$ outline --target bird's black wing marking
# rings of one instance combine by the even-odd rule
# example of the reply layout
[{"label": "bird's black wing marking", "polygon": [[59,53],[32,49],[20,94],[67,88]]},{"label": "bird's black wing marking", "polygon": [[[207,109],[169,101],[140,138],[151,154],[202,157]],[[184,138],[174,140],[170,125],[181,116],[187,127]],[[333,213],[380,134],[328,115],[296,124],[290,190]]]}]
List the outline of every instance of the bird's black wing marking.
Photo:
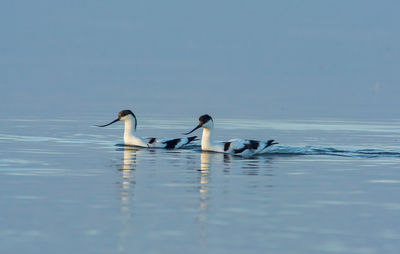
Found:
[{"label": "bird's black wing marking", "polygon": [[242,148],[236,149],[233,150],[235,154],[241,153],[246,150],[248,149],[252,149],[250,145],[251,144],[244,144],[244,146]]},{"label": "bird's black wing marking", "polygon": [[163,144],[166,144],[165,148],[170,149],[176,148],[174,147],[179,143],[181,139],[179,138],[175,139],[169,140],[168,141],[164,141]]},{"label": "bird's black wing marking", "polygon": [[280,144],[278,142],[274,142],[274,140],[268,140],[264,148],[262,149],[264,149],[270,146],[277,144]]},{"label": "bird's black wing marking", "polygon": [[194,136],[186,138],[188,139],[188,142],[185,144],[188,144],[197,138],[197,136]]},{"label": "bird's black wing marking", "polygon": [[225,142],[224,145],[224,151],[228,151],[230,147],[231,143],[232,142]]},{"label": "bird's black wing marking", "polygon": [[251,148],[252,149],[256,150],[259,146],[260,142],[256,140],[249,140],[249,145]]},{"label": "bird's black wing marking", "polygon": [[156,141],[156,138],[150,138],[149,142],[147,143],[152,144]]}]

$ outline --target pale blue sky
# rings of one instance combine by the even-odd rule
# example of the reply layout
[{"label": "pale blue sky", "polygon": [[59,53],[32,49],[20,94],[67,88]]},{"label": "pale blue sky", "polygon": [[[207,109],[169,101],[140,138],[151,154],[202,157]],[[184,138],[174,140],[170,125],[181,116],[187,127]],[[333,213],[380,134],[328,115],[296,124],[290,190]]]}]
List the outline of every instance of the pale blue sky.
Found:
[{"label": "pale blue sky", "polygon": [[83,114],[87,112],[101,112],[114,113],[124,108],[130,108],[141,115],[197,116],[206,112],[218,117],[245,116],[263,118],[295,118],[326,117],[365,118],[399,118],[400,100],[400,1],[171,1],[9,1],[0,2],[0,27],[1,31],[0,50],[0,113],[4,115],[50,115],[56,113],[62,115]]}]

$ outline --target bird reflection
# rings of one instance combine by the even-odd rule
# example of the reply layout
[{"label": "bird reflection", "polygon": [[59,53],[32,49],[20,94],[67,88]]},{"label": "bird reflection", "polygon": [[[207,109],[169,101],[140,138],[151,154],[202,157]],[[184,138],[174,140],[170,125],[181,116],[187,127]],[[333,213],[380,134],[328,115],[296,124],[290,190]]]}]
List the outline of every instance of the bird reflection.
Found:
[{"label": "bird reflection", "polygon": [[[217,181],[221,178],[219,176],[221,169],[224,175],[237,174],[256,176],[263,174],[270,175],[271,169],[272,158],[262,156],[246,159],[228,154],[214,153],[216,152],[201,151],[200,159],[199,180],[198,190],[199,192],[199,211],[198,220],[200,228],[200,243],[205,246],[207,245],[208,220],[207,222],[209,212],[210,198],[213,194],[209,191],[213,185],[211,180],[213,175],[215,176]],[[273,186],[269,183],[259,184],[259,177],[258,180],[246,182],[251,184],[251,188],[258,188],[262,193]],[[219,188],[225,189],[227,194],[230,190],[225,184],[219,186]]]},{"label": "bird reflection", "polygon": [[223,170],[224,174],[228,175],[230,173],[231,161],[231,155],[227,154],[223,154],[223,162],[224,168]]},{"label": "bird reflection", "polygon": [[[207,198],[208,180],[210,165],[210,153],[205,151],[202,151],[201,153],[201,157],[200,176],[200,193],[201,195],[200,200],[202,201],[206,201]],[[204,208],[206,208],[207,204],[203,204]]]},{"label": "bird reflection", "polygon": [[118,164],[117,168],[121,173],[121,181],[117,183],[121,186],[119,191],[121,203],[121,218],[123,227],[120,232],[119,237],[118,248],[117,246],[118,251],[124,251],[125,241],[130,233],[129,223],[128,223],[132,216],[132,201],[134,194],[133,190],[135,185],[135,174],[137,159],[137,154],[140,148],[130,147],[123,147],[123,162],[122,166]]},{"label": "bird reflection", "polygon": [[239,165],[242,171],[243,176],[244,175],[250,175],[257,176],[261,174],[265,174],[269,175],[270,174],[265,172],[269,172],[271,167],[273,158],[264,156],[258,156],[244,159],[244,158],[239,157],[230,155],[225,155],[230,158],[224,158],[224,164],[230,166],[233,161],[235,165]]},{"label": "bird reflection", "polygon": [[127,205],[129,204],[130,200],[130,198],[133,194],[131,190],[131,189],[135,183],[134,180],[134,175],[136,167],[136,160],[138,148],[124,148],[123,153],[123,163],[122,167],[119,168],[119,170],[122,174],[121,185],[121,189],[120,191],[122,204]]},{"label": "bird reflection", "polygon": [[209,203],[208,202],[208,198],[209,172],[211,168],[211,163],[210,159],[211,153],[206,151],[202,151],[200,158],[200,167],[199,174],[200,172],[199,191],[199,214],[198,218],[200,229],[200,239],[201,245],[205,248],[207,245],[207,231],[208,233],[207,227],[208,223],[207,222],[207,215]]}]

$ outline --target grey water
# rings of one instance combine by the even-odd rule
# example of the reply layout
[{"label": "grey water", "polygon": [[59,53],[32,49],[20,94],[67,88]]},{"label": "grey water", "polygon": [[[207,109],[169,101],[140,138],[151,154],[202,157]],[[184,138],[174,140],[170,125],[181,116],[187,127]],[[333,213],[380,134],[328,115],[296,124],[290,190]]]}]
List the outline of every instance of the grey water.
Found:
[{"label": "grey water", "polygon": [[[335,119],[272,120],[234,118],[216,120],[215,139],[246,138],[265,140],[273,138],[280,142],[265,155],[247,158],[201,151],[199,147],[176,150],[148,149],[122,146],[122,123],[105,128],[92,127],[111,119],[101,116],[39,118],[13,118],[0,120],[0,253],[270,253],[397,253],[400,248],[400,135],[399,120],[375,121],[355,121]],[[144,136],[175,137],[192,128],[197,120],[186,117],[173,119],[146,117],[139,120],[138,132]]]},{"label": "grey water", "polygon": [[[156,1],[0,1],[0,253],[270,253],[274,254],[301,253],[351,253],[362,254],[399,253],[400,245],[400,155],[400,99],[400,14],[400,1]],[[245,138],[265,140],[274,139],[280,142],[264,155],[250,158],[203,152],[197,147],[179,150],[141,149],[122,146],[122,124],[116,124],[103,129],[92,125],[109,123],[121,109],[132,109],[139,118],[139,132],[145,137],[175,137],[194,128],[198,116],[209,113],[215,121],[215,139]]]}]

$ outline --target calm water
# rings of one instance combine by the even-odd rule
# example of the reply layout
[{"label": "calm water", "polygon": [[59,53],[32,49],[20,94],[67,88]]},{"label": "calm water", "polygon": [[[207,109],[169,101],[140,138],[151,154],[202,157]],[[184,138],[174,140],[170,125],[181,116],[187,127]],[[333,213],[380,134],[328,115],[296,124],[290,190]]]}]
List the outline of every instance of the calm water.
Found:
[{"label": "calm water", "polygon": [[[243,158],[214,153],[202,152],[197,148],[172,151],[156,149],[152,150],[115,146],[122,142],[122,123],[102,129],[91,126],[113,120],[106,116],[88,118],[28,119],[9,119],[0,121],[0,253],[269,253],[398,253],[400,246],[400,121],[373,122],[330,120],[263,121],[259,120],[216,119],[216,138],[220,140],[242,137],[265,140],[273,137],[281,143],[268,154],[253,158]],[[196,125],[196,119],[139,119],[139,132],[145,136],[176,136]]]}]

